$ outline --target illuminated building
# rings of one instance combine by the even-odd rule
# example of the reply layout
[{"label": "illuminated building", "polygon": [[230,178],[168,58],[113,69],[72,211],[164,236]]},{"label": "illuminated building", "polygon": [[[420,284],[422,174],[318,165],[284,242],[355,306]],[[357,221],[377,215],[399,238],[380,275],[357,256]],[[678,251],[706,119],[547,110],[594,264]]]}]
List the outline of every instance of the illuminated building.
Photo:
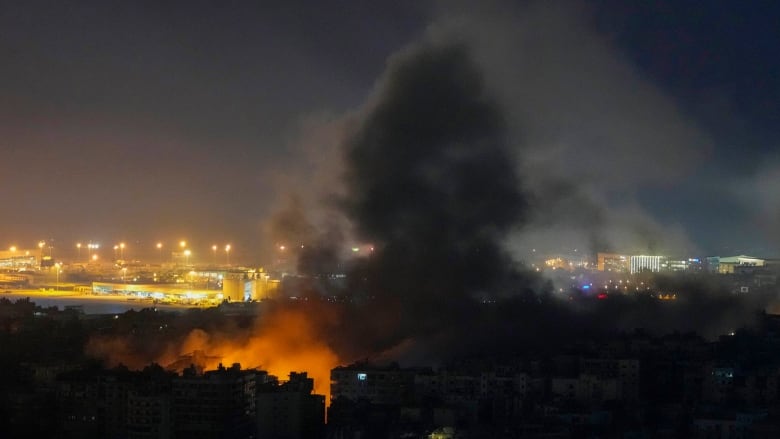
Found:
[{"label": "illuminated building", "polygon": [[657,272],[661,271],[663,265],[666,259],[666,256],[655,256],[639,255],[630,257],[630,273],[634,274],[639,273],[644,271]]},{"label": "illuminated building", "polygon": [[695,258],[688,258],[686,259],[670,259],[662,262],[662,268],[667,271],[678,272],[696,272],[701,271],[702,267],[701,259]]},{"label": "illuminated building", "polygon": [[222,282],[223,288],[222,288],[224,299],[236,302],[255,300],[254,301],[272,298],[276,298],[279,288],[280,280],[271,279],[269,275],[261,270],[257,271],[252,270],[248,272],[241,272],[235,271],[225,272]]},{"label": "illuminated building", "polygon": [[629,271],[629,257],[625,255],[610,253],[597,253],[597,267],[598,271],[625,272]]},{"label": "illuminated building", "polygon": [[144,284],[122,283],[92,282],[92,290],[94,294],[115,295],[125,295],[130,296],[139,300],[144,300],[166,302],[189,303],[197,304],[210,302],[214,304],[222,301],[222,292],[219,290],[197,289],[192,288],[187,284]]},{"label": "illuminated building", "polygon": [[545,260],[545,267],[553,269],[566,269],[570,268],[568,262],[562,258],[556,257],[557,258],[552,258]]},{"label": "illuminated building", "polygon": [[10,269],[14,270],[25,269],[30,269],[42,265],[42,261],[38,261],[39,249],[18,249],[14,246],[9,249],[0,251],[0,269]]},{"label": "illuminated building", "polygon": [[715,257],[707,258],[711,268],[711,271],[715,271],[721,274],[732,274],[739,271],[742,269],[750,267],[763,267],[765,264],[765,260],[758,258],[745,255],[737,255],[739,256],[725,257]]}]

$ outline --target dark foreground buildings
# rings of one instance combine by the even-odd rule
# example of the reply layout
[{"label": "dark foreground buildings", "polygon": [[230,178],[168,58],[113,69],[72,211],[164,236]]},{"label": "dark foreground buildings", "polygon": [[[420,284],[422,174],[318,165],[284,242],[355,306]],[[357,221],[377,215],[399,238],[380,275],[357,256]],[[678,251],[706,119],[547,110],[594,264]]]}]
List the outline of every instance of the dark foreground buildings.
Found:
[{"label": "dark foreground buildings", "polygon": [[208,371],[186,365],[208,357],[193,354],[173,372],[153,364],[137,372],[121,367],[108,370],[82,356],[85,336],[111,323],[133,322],[129,329],[146,337],[176,318],[153,312],[91,320],[73,313],[39,309],[29,302],[13,303],[0,300],[0,438],[331,438],[336,439],[393,438],[745,438],[780,438],[780,317],[761,315],[760,324],[710,341],[695,334],[652,336],[642,330],[577,338],[541,351],[524,351],[502,356],[463,358],[436,367],[408,368],[393,364],[356,363],[331,370],[331,401],[325,425],[325,396],[313,394],[314,382],[305,372],[292,373],[283,381],[263,371],[233,365]]},{"label": "dark foreground buildings", "polygon": [[[52,381],[41,385],[34,393],[39,397],[18,401],[14,411],[36,412],[48,418],[37,420],[15,415],[5,427],[3,437],[116,438],[139,439],[188,438],[192,439],[223,438],[256,438],[260,437],[292,439],[324,437],[325,396],[312,394],[313,382],[305,373],[291,373],[289,381],[282,382],[262,371],[241,369],[239,364],[200,373],[194,366],[179,374],[167,371],[155,363],[141,371],[130,371],[124,368],[104,369],[85,369],[62,373]],[[41,403],[48,403],[48,409],[42,410]]]},{"label": "dark foreground buildings", "polygon": [[449,438],[679,438],[727,439],[780,438],[780,318],[764,315],[760,326],[751,330],[737,331],[712,343],[694,334],[672,334],[655,338],[640,330],[599,339],[577,340],[549,351],[491,358],[482,357],[459,360],[434,370],[402,368],[395,364],[381,366],[359,363],[334,369],[331,375],[332,403],[329,410],[328,434],[333,438],[393,437],[444,439]]}]

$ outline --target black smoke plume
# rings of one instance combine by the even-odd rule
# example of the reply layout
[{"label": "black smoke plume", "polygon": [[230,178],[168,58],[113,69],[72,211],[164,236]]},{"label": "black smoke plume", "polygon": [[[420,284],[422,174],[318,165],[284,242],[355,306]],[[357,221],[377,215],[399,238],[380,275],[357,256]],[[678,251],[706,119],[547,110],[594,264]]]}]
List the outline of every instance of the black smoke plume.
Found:
[{"label": "black smoke plume", "polygon": [[[445,360],[451,356],[509,352],[554,346],[585,334],[594,335],[643,327],[662,333],[675,330],[702,331],[709,338],[751,321],[773,296],[771,292],[747,299],[733,296],[721,281],[688,276],[665,287],[681,293],[679,302],[664,305],[650,296],[615,296],[605,303],[580,297],[574,302],[553,295],[549,284],[517,264],[503,247],[507,237],[538,211],[548,211],[545,198],[533,198],[525,191],[513,151],[524,150],[509,141],[502,106],[489,94],[478,67],[472,60],[467,45],[431,42],[410,48],[392,59],[374,97],[343,146],[346,190],[342,205],[359,238],[374,245],[375,252],[355,265],[349,291],[365,301],[348,314],[336,342],[343,358],[370,353],[416,361]],[[603,217],[593,214],[591,221],[602,222]]]},{"label": "black smoke plume", "polygon": [[298,274],[315,277],[341,271],[340,262],[342,258],[341,253],[345,238],[340,227],[335,219],[326,219],[323,224],[315,225],[308,216],[301,200],[296,196],[291,196],[285,200],[283,207],[273,214],[266,225],[266,233],[273,243],[272,247],[269,252],[276,255],[276,261],[272,264],[278,269],[291,269],[289,262],[295,263],[295,268]]},{"label": "black smoke plume", "polygon": [[502,245],[508,233],[523,222],[529,202],[521,189],[521,180],[516,171],[516,158],[511,154],[501,108],[487,91],[480,73],[464,45],[431,43],[409,49],[393,58],[375,97],[351,137],[344,142],[346,192],[343,205],[359,239],[373,244],[375,252],[358,264],[352,274],[352,292],[366,297],[372,319],[357,320],[363,326],[356,332],[385,348],[406,340],[437,336],[459,326],[466,328],[475,323],[473,315],[480,303],[511,295],[530,284],[528,277],[520,271]]}]

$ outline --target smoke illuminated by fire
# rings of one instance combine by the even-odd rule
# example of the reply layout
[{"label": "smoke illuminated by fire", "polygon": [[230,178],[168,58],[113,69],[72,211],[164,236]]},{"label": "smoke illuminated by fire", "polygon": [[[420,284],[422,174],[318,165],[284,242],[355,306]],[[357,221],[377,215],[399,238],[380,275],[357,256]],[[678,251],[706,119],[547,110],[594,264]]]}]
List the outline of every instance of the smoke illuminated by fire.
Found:
[{"label": "smoke illuminated by fire", "polygon": [[244,330],[236,329],[210,332],[200,329],[194,329],[180,342],[169,340],[165,348],[147,358],[143,358],[127,339],[99,337],[91,339],[86,350],[94,356],[105,359],[112,364],[122,363],[131,368],[140,368],[153,361],[165,366],[174,362],[183,355],[198,351],[206,353],[199,360],[205,364],[197,364],[205,370],[215,369],[220,362],[226,365],[239,362],[243,368],[255,368],[264,370],[284,381],[291,371],[306,372],[314,379],[315,393],[324,394],[329,401],[330,370],[339,364],[339,358],[322,339],[309,315],[302,310],[290,309],[278,309],[262,318],[258,318],[251,328]]},{"label": "smoke illuminated by fire", "polygon": [[[185,353],[200,350],[220,358],[223,364],[239,363],[246,367],[256,367],[284,379],[292,371],[306,371],[314,380],[316,393],[329,395],[330,370],[338,365],[338,357],[325,343],[319,340],[311,323],[301,311],[284,310],[273,314],[259,325],[251,335],[243,340],[234,340],[221,333],[209,334],[201,330],[192,331],[182,345],[180,353]],[[214,369],[219,364],[204,364],[205,369]]]}]

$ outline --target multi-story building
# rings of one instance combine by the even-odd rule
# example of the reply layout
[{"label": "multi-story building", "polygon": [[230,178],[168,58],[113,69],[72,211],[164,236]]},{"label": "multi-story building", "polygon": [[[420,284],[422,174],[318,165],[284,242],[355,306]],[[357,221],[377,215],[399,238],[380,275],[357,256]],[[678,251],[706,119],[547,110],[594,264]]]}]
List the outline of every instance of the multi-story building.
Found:
[{"label": "multi-story building", "polygon": [[174,435],[178,437],[197,438],[250,437],[254,429],[255,410],[256,374],[255,370],[241,370],[239,363],[227,369],[220,364],[217,370],[208,371],[199,376],[195,368],[185,369],[183,374],[174,378],[172,382]]},{"label": "multi-story building", "polygon": [[638,255],[630,257],[630,273],[634,274],[644,272],[642,271],[660,272],[666,259],[666,256],[658,256]]},{"label": "multi-story building", "polygon": [[325,409],[325,395],[312,394],[314,386],[313,379],[308,377],[306,372],[300,373],[292,372],[289,377],[289,381],[276,385],[259,386],[257,396],[257,431],[260,438],[296,439],[319,438],[323,436]]},{"label": "multi-story building", "polygon": [[128,392],[126,405],[127,415],[127,439],[164,439],[172,437],[173,427],[171,416],[171,395],[148,390],[135,389]]},{"label": "multi-story building", "polygon": [[751,270],[757,267],[763,267],[765,264],[765,260],[758,258],[745,255],[737,255],[739,256],[725,257],[718,257],[718,273],[723,274],[731,274],[738,273],[742,270],[750,269]]},{"label": "multi-story building", "polygon": [[382,367],[365,363],[357,363],[352,365],[337,367],[331,371],[331,397],[334,399],[342,397],[347,398],[353,401],[366,400],[373,404],[394,405],[400,404],[411,392],[414,382],[414,370],[402,369],[396,364]]},{"label": "multi-story building", "polygon": [[597,267],[598,271],[623,272],[627,272],[629,268],[629,257],[625,255],[610,253],[597,253]]}]

